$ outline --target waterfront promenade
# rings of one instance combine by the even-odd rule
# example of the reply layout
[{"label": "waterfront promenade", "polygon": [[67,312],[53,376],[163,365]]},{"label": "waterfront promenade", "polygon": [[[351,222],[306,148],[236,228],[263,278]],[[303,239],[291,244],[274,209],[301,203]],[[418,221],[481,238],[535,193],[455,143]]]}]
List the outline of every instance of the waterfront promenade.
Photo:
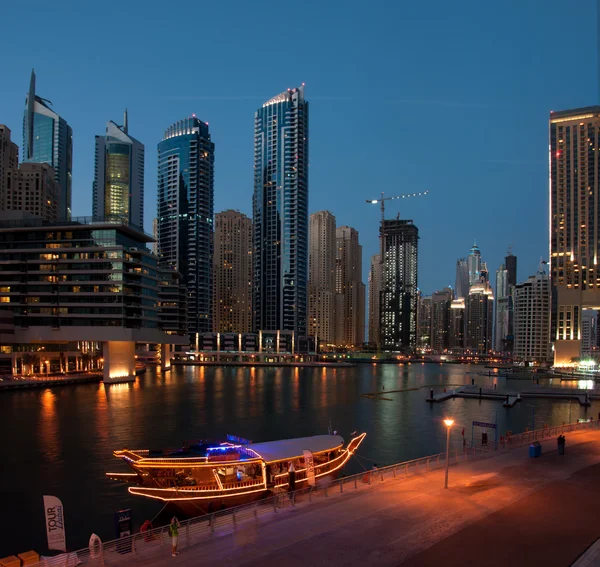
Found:
[{"label": "waterfront promenade", "polygon": [[486,459],[463,462],[450,468],[449,490],[443,489],[443,468],[404,478],[380,480],[372,477],[372,484],[358,483],[357,488],[345,488],[343,494],[333,489],[327,498],[308,500],[254,517],[239,518],[235,526],[229,522],[186,539],[185,532],[180,534],[180,556],[172,558],[167,538],[153,546],[140,546],[136,554],[114,555],[106,558],[106,565],[156,566],[229,565],[257,566],[284,565],[290,567],[312,565],[408,565],[480,566],[521,565],[569,566],[600,537],[597,519],[600,508],[600,431],[595,429],[567,433],[566,455],[557,455],[555,438],[542,441],[542,458],[529,459],[527,445]]}]

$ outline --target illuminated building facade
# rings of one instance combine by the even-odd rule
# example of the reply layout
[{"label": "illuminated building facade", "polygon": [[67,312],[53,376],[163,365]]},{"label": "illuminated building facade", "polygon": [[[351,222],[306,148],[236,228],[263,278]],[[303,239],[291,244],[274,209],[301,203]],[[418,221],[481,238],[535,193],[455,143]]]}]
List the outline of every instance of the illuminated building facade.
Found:
[{"label": "illuminated building facade", "polygon": [[26,100],[23,125],[23,162],[46,163],[53,168],[55,179],[60,188],[59,197],[59,218],[68,220],[71,216],[72,153],[72,129],[63,118],[51,109],[51,102],[36,95],[36,83],[34,70],[32,71],[29,90]]},{"label": "illuminated building facade", "polygon": [[452,301],[450,305],[450,322],[449,326],[450,330],[449,337],[449,349],[456,352],[461,352],[465,346],[465,298],[460,298]]},{"label": "illuminated building facade", "polygon": [[[214,147],[207,124],[194,117],[179,121],[167,129],[162,140],[158,145],[158,201],[157,205],[159,262],[162,269],[168,267],[182,273],[188,292],[188,331],[191,335],[212,330],[213,236],[214,180]],[[195,344],[196,338],[192,335],[190,342]]]},{"label": "illuminated building facade", "polygon": [[541,263],[535,276],[529,277],[527,281],[515,286],[514,295],[514,319],[515,333],[514,356],[516,360],[524,362],[542,363],[547,361],[550,345],[549,339],[550,295],[550,285],[549,276],[545,271]]},{"label": "illuminated building facade", "polygon": [[336,260],[336,220],[333,214],[328,211],[319,211],[310,215],[309,238],[309,277],[308,281],[309,299],[309,336],[314,337],[319,343],[332,344],[335,340]]},{"label": "illuminated building facade", "polygon": [[112,121],[108,122],[106,128],[106,135],[95,137],[95,176],[93,186],[93,216],[103,218],[115,216],[126,219],[132,224],[138,227],[143,227],[144,217],[144,145],[129,135],[128,130],[128,116],[125,110],[124,123],[121,127]]},{"label": "illuminated building facade", "polygon": [[11,141],[11,130],[6,126],[0,123],[0,210],[5,210],[6,200],[6,183],[9,170],[16,169],[18,166],[18,148],[16,144]]},{"label": "illuminated building facade", "polygon": [[7,171],[6,182],[4,211],[12,211],[16,213],[25,212],[53,222],[57,221],[59,217],[59,198],[60,188],[55,179],[54,169],[46,163],[21,163],[19,167]]},{"label": "illuminated building facade", "polygon": [[432,349],[432,300],[431,296],[425,296],[419,291],[418,303],[417,326],[417,347],[423,349]]},{"label": "illuminated building facade", "polygon": [[382,276],[382,270],[381,255],[377,254],[371,257],[371,262],[368,283],[369,288],[368,293],[368,324],[369,342],[379,346],[380,344],[380,300]]},{"label": "illuminated building facade", "polygon": [[253,330],[272,329],[294,331],[298,337],[307,337],[308,299],[308,113],[309,107],[304,95],[304,85],[284,92],[266,102],[255,112],[254,133],[253,254]]},{"label": "illuminated building facade", "polygon": [[365,287],[362,281],[362,247],[359,243],[358,231],[351,227],[344,226],[336,228],[336,269],[335,273],[336,295],[335,315],[336,327],[335,332],[336,344],[348,347],[359,347],[364,342],[365,318]]},{"label": "illuminated building facade", "polygon": [[475,242],[470,251],[467,259],[468,279],[469,283],[469,287],[478,283],[479,283],[480,276],[482,269],[482,264],[481,253],[479,248]]},{"label": "illuminated building facade", "polygon": [[488,354],[491,350],[493,345],[492,340],[493,329],[494,299],[493,291],[487,277],[487,272],[482,270],[480,276],[479,282],[471,286],[467,303],[467,337],[466,346],[473,354]]},{"label": "illuminated building facade", "polygon": [[[43,350],[46,361],[38,360],[40,374],[65,371],[65,355],[81,359],[82,342],[101,350],[104,361],[104,377],[106,381],[135,378],[135,343],[182,344],[188,340],[163,333],[161,326],[158,287],[157,260],[146,247],[152,238],[129,225],[87,217],[67,222],[49,223],[41,218],[22,214],[20,220],[7,217],[0,220],[0,310],[11,314],[14,322],[14,331],[9,348],[14,352]],[[13,371],[18,372],[18,357],[12,355]],[[78,363],[75,370],[84,370]]]},{"label": "illuminated building facade", "polygon": [[431,297],[432,306],[431,329],[431,347],[435,353],[442,353],[450,347],[450,308],[453,297],[453,290],[450,288],[443,288],[445,289],[433,293]]},{"label": "illuminated building facade", "polygon": [[252,290],[251,286],[252,268],[252,220],[239,211],[228,210],[215,215],[215,241],[214,264],[213,309],[213,331],[217,332],[240,333],[250,332],[252,323]]},{"label": "illuminated building facade", "polygon": [[391,351],[411,351],[416,347],[417,331],[418,273],[418,230],[411,220],[385,220],[383,250],[384,254],[383,271],[383,278],[380,307],[380,323],[382,348]]},{"label": "illuminated building facade", "polygon": [[550,277],[552,288],[552,309],[550,339],[554,344],[554,365],[569,365],[572,358],[581,356],[581,332],[583,309],[600,309],[600,269],[598,265],[600,242],[600,189],[599,185],[600,167],[599,155],[600,147],[600,105],[551,113],[549,120],[549,166],[550,172],[549,195],[549,221]]}]

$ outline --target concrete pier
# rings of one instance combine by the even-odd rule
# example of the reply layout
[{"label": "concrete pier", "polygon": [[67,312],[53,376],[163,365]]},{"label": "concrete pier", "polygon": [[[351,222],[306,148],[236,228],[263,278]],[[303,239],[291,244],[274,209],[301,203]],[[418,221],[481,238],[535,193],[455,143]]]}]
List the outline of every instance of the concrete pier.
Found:
[{"label": "concrete pier", "polygon": [[[429,471],[423,466],[419,474],[401,475],[380,482],[378,473],[371,474],[370,483],[360,482],[341,491],[332,489],[327,497],[299,502],[255,517],[250,514],[234,521],[217,518],[201,532],[186,536],[184,528],[179,533],[179,556],[172,558],[169,538],[165,537],[148,546],[140,546],[135,553],[110,555],[110,565],[145,566],[143,567],[213,565],[305,567],[309,565],[362,565],[395,566],[442,565],[446,567],[543,565],[547,567],[568,567],[598,538],[596,511],[600,508],[600,432],[595,428],[566,434],[566,454],[558,455],[555,438],[542,441],[542,457],[530,459],[527,445],[480,460],[463,462],[449,469],[449,489],[444,489],[444,467]],[[564,526],[568,518],[568,535]]]}]

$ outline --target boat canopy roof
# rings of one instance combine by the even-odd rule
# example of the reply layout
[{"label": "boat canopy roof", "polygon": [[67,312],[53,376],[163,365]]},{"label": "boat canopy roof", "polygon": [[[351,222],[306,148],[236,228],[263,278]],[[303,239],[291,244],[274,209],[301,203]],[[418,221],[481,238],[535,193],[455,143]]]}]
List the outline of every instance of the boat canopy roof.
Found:
[{"label": "boat canopy roof", "polygon": [[268,462],[303,457],[303,451],[306,450],[316,453],[335,449],[344,443],[343,437],[336,435],[317,435],[317,436],[289,439],[267,442],[253,444],[248,446]]}]

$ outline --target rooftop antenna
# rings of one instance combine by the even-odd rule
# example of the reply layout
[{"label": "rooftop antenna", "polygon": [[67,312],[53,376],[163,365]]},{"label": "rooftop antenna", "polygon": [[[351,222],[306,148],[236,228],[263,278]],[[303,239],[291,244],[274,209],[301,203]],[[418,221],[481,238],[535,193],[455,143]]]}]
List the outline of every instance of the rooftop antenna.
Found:
[{"label": "rooftop antenna", "polygon": [[125,134],[128,134],[128,113],[127,109],[125,109],[124,114],[124,121],[123,130]]}]

